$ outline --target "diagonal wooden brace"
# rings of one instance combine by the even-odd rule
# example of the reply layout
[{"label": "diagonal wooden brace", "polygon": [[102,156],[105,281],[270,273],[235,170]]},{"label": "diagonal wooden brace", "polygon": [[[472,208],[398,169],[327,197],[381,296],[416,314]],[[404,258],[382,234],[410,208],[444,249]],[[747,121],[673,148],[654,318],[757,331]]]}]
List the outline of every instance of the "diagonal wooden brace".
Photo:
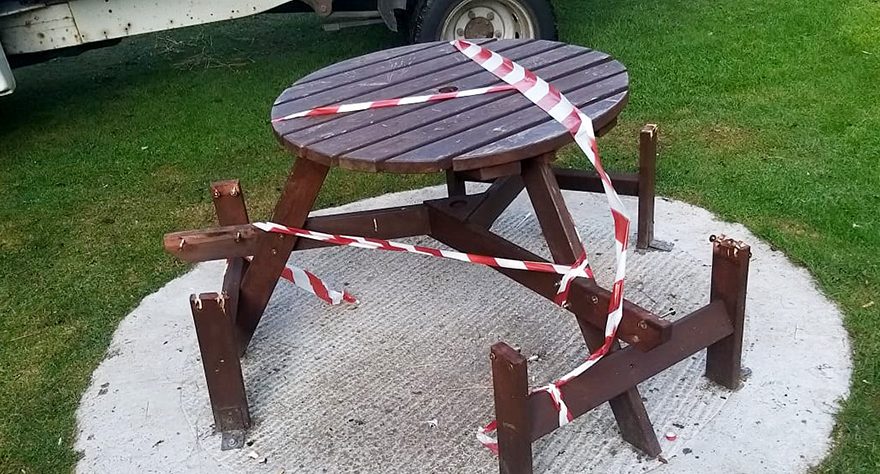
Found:
[{"label": "diagonal wooden brace", "polygon": [[[305,221],[304,228],[312,231],[339,234],[355,234],[370,238],[391,239],[429,234],[427,211],[423,204],[314,217],[309,218]],[[243,225],[231,225],[210,229],[183,231],[166,234],[164,238],[164,247],[167,252],[185,261],[197,262],[255,255],[262,232],[249,224]],[[293,250],[303,250],[334,245],[318,241],[306,239],[298,239]]]}]

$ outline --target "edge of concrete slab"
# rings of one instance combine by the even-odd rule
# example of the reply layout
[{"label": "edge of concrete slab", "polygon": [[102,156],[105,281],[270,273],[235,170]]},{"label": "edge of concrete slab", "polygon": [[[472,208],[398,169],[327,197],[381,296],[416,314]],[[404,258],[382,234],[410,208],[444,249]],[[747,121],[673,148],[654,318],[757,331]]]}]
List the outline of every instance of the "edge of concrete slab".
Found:
[{"label": "edge of concrete slab", "polygon": [[[830,436],[839,402],[848,395],[851,366],[849,341],[838,308],[821,294],[807,271],[791,263],[784,255],[757,239],[741,225],[722,222],[703,209],[681,202],[657,199],[655,235],[662,240],[672,240],[678,250],[689,253],[696,261],[707,266],[711,261],[704,238],[713,233],[725,233],[751,243],[755,255],[750,276],[745,366],[758,367],[744,388],[728,395],[723,407],[705,425],[678,430],[675,442],[660,438],[668,464],[644,462],[639,469],[663,472],[699,472],[723,466],[731,472],[802,472],[823,459],[831,444]],[[94,372],[90,386],[83,395],[77,414],[79,428],[75,449],[84,454],[77,466],[77,472],[123,472],[127,469],[162,472],[218,472],[230,470],[212,446],[216,437],[194,425],[206,416],[191,417],[182,407],[181,391],[191,389],[180,368],[199,364],[191,320],[179,316],[190,313],[186,295],[219,287],[224,265],[221,261],[201,264],[144,299],[118,326],[104,362]],[[318,213],[400,205],[443,196],[441,186],[377,197]],[[583,194],[565,194],[574,214],[602,201]],[[821,354],[811,348],[823,347]]]}]

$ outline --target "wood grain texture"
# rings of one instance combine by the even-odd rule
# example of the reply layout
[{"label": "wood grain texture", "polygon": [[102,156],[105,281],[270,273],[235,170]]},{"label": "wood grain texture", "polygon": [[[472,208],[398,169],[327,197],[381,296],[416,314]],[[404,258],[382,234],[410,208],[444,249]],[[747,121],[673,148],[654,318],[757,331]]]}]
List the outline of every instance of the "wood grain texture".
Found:
[{"label": "wood grain texture", "polygon": [[[572,140],[566,130],[519,93],[511,91],[423,104],[418,104],[319,117],[306,117],[273,124],[274,134],[286,148],[302,157],[325,165],[372,172],[421,173],[448,170],[464,171],[506,164],[555,150]],[[382,51],[336,64],[305,77],[283,92],[273,107],[272,118],[320,106],[435,93],[446,86],[463,90],[497,84],[501,81],[443,41]],[[542,40],[503,40],[483,42],[484,46],[516,61],[552,83],[594,120],[596,129],[612,126],[627,99],[629,83],[625,67],[604,53],[577,46]]]}]

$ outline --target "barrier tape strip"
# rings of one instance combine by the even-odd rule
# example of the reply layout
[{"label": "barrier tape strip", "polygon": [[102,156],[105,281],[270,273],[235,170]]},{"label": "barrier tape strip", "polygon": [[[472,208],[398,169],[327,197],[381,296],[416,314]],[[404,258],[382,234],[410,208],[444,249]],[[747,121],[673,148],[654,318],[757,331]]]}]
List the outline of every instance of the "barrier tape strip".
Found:
[{"label": "barrier tape strip", "polygon": [[[285,265],[281,274],[282,278],[292,283],[297,287],[304,290],[320,299],[326,303],[332,305],[337,305],[345,302],[357,305],[358,301],[353,295],[345,291],[339,291],[331,289],[318,277],[312,273],[304,269],[291,265]],[[247,261],[252,261],[252,257],[246,257]]]},{"label": "barrier tape strip", "polygon": [[[567,275],[575,273],[576,265],[567,265],[545,262],[516,260],[435,248],[380,239],[334,234],[328,234],[305,229],[287,226],[270,222],[259,222],[251,224],[256,228],[266,232],[285,234],[313,240],[331,243],[336,245],[378,250],[396,251],[443,258],[501,268]],[[587,267],[577,271],[575,276],[593,278],[592,271]]]},{"label": "barrier tape strip", "polygon": [[271,120],[272,124],[297,118],[352,112],[373,109],[437,101],[480,95],[497,92],[511,91],[516,89],[507,85],[470,89],[461,91],[445,92],[430,95],[412,96],[400,98],[378,100],[358,103],[323,106],[283,116]]},{"label": "barrier tape strip", "polygon": [[[623,204],[613,186],[610,178],[604,170],[599,156],[597,143],[591,119],[579,110],[554,87],[520,65],[494,52],[467,41],[459,40],[451,42],[460,52],[506,83],[514,87],[522,94],[568,130],[578,146],[586,155],[600,177],[614,223],[616,266],[615,279],[609,304],[603,345],[591,353],[584,363],[550,384],[534,389],[533,392],[547,391],[557,410],[559,427],[569,423],[574,418],[563,399],[561,388],[567,383],[590,368],[611,350],[622,315],[622,307],[626,261],[630,223],[630,219]],[[565,275],[560,283],[560,291],[566,291],[576,273],[574,268],[571,275]],[[490,424],[480,430],[484,433],[490,431]],[[586,265],[585,250],[580,265]]]},{"label": "barrier tape strip", "polygon": [[[558,423],[561,427],[573,420],[573,416],[564,401],[561,390],[564,385],[590,368],[611,350],[622,315],[625,270],[630,224],[630,218],[601,163],[591,119],[580,111],[557,89],[520,65],[492,51],[463,40],[449,42],[463,54],[506,83],[510,87],[500,86],[424,96],[321,107],[273,119],[276,122],[301,117],[340,113],[438,100],[515,89],[567,129],[600,177],[614,224],[616,271],[609,304],[603,344],[592,352],[582,364],[548,385],[536,388],[532,392],[547,391],[558,413]],[[525,262],[435,249],[369,238],[323,234],[271,223],[256,223],[255,226],[269,232],[280,232],[342,245],[373,249],[401,251],[447,258],[493,266],[533,271],[551,271],[562,275],[554,301],[565,306],[572,280],[577,277],[592,277],[585,249],[579,258],[571,266],[536,262]],[[477,430],[477,438],[485,446],[497,454],[498,450],[497,441],[488,434],[497,430],[497,420],[493,421]]]}]

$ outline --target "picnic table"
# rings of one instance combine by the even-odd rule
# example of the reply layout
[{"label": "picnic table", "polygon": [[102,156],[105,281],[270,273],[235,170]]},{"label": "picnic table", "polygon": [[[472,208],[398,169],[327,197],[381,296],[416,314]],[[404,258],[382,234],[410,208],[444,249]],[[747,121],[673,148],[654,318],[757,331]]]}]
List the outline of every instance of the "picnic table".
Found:
[{"label": "picnic table", "polygon": [[[516,90],[453,99],[278,121],[271,126],[280,143],[297,157],[271,218],[274,223],[321,232],[387,240],[426,235],[458,251],[524,261],[546,260],[490,231],[492,224],[523,190],[527,191],[554,263],[571,265],[583,249],[561,191],[601,192],[603,186],[597,173],[555,166],[556,152],[572,140],[570,133]],[[713,245],[712,295],[707,305],[674,323],[625,300],[617,337],[627,348],[615,341],[612,353],[564,388],[569,408],[575,417],[609,401],[623,438],[651,457],[660,454],[660,447],[636,384],[708,346],[707,377],[725,386],[738,387],[749,249],[746,244],[719,237]],[[328,245],[324,242],[262,232],[251,225],[240,184],[236,180],[215,182],[211,189],[220,228],[166,234],[165,248],[186,261],[229,259],[222,292],[191,295],[191,305],[217,430],[223,433],[223,448],[242,447],[244,431],[251,423],[239,359],[256,329],[291,252]],[[444,42],[405,46],[346,60],[311,73],[283,91],[273,105],[271,116],[277,118],[316,107],[458,91],[497,85],[499,80]],[[605,53],[578,46],[543,40],[481,41],[480,45],[521,64],[558,88],[593,121],[598,137],[612,129],[627,100],[629,84],[626,67]],[[490,348],[502,472],[531,472],[531,442],[558,428],[556,408],[546,392],[529,392],[526,359],[501,341]],[[445,173],[449,197],[403,207],[308,217],[330,168],[379,173]],[[657,134],[654,126],[643,127],[639,140],[639,172],[610,175],[618,193],[638,196],[637,247],[645,251],[652,243]],[[566,309],[574,314],[588,348],[601,346],[611,293],[587,278],[575,279]],[[496,267],[499,272],[551,301],[557,290],[559,275]],[[466,181],[491,183],[482,193],[466,194]]]}]

